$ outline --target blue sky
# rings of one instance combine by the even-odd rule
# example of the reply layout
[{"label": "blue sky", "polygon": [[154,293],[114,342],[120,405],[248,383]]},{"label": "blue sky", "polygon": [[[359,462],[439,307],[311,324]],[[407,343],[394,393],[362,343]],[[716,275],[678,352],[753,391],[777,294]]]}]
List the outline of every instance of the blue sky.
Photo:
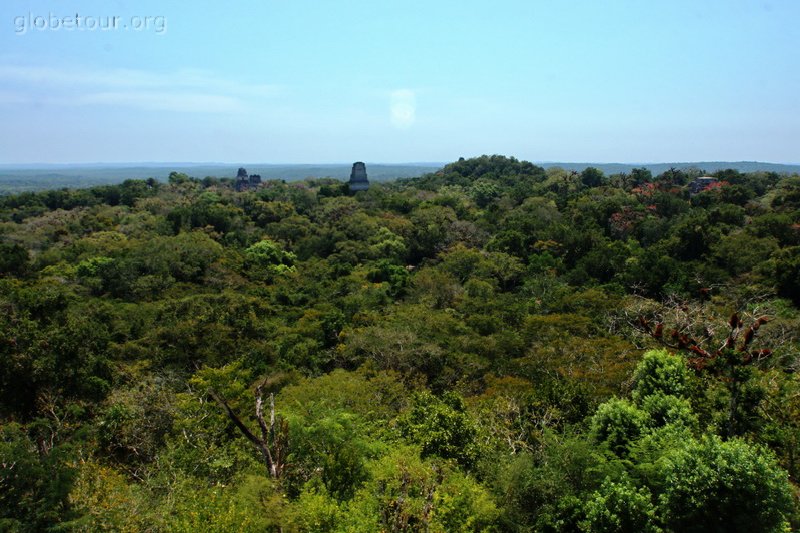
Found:
[{"label": "blue sky", "polygon": [[195,161],[284,163],[449,161],[488,152],[537,161],[636,162],[742,160],[800,163],[800,2],[793,0],[613,1],[594,0],[394,1],[290,0],[169,3],[151,1],[1,0],[0,15],[0,163]]}]

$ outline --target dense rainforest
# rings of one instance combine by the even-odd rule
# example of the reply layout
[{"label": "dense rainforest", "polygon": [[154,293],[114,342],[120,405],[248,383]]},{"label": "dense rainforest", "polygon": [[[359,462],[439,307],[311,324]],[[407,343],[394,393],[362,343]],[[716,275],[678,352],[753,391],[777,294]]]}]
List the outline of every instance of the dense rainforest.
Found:
[{"label": "dense rainforest", "polygon": [[0,197],[0,531],[357,531],[508,531],[688,532],[785,531],[800,527],[797,484],[800,462],[800,176],[720,171],[699,191],[689,187],[701,171],[673,169],[654,177],[645,169],[607,176],[592,167],[576,173],[499,156],[460,160],[424,177],[381,183],[354,195],[337,179],[273,180],[237,193],[231,180],[172,173],[167,183],[143,179],[85,189],[53,190]]}]

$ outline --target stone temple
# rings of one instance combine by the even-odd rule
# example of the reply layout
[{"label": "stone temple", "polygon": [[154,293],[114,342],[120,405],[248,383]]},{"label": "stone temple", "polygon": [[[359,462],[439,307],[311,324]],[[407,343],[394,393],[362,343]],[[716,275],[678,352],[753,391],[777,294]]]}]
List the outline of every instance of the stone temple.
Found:
[{"label": "stone temple", "polygon": [[348,185],[351,192],[363,191],[369,189],[369,184],[367,176],[365,164],[362,162],[355,162],[352,167],[350,178]]},{"label": "stone temple", "polygon": [[245,168],[239,168],[237,173],[237,177],[235,183],[235,187],[236,191],[240,192],[248,189],[257,187],[261,182],[261,176],[256,174],[248,175],[248,174]]}]

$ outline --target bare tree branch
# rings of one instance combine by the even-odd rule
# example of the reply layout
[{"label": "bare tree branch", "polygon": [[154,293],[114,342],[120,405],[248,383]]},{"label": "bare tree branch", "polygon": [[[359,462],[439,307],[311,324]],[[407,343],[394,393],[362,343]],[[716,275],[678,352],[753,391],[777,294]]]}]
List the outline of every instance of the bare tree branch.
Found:
[{"label": "bare tree branch", "polygon": [[257,447],[263,458],[271,477],[279,481],[282,477],[285,466],[285,459],[288,449],[288,423],[284,420],[280,419],[280,426],[276,432],[276,421],[274,395],[270,392],[270,426],[266,424],[263,411],[263,402],[262,385],[256,388],[256,397],[255,406],[256,416],[261,432],[261,438],[257,437],[241,420],[222,396],[213,389],[209,389],[209,393],[226,411],[228,417],[247,439]]}]

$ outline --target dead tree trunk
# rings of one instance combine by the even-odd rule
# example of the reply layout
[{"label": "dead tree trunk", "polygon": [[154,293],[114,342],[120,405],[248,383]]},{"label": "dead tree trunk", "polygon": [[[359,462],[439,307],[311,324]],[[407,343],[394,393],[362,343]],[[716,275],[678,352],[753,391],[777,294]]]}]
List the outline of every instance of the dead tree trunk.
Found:
[{"label": "dead tree trunk", "polygon": [[263,459],[272,478],[278,481],[282,479],[286,463],[286,458],[288,450],[288,423],[282,418],[278,419],[275,414],[274,396],[271,392],[269,396],[270,412],[269,426],[265,420],[263,410],[263,397],[261,385],[256,389],[255,412],[260,429],[261,437],[256,436],[235,413],[225,399],[213,389],[209,389],[209,393],[225,410],[228,417],[246,438],[257,448]]}]

